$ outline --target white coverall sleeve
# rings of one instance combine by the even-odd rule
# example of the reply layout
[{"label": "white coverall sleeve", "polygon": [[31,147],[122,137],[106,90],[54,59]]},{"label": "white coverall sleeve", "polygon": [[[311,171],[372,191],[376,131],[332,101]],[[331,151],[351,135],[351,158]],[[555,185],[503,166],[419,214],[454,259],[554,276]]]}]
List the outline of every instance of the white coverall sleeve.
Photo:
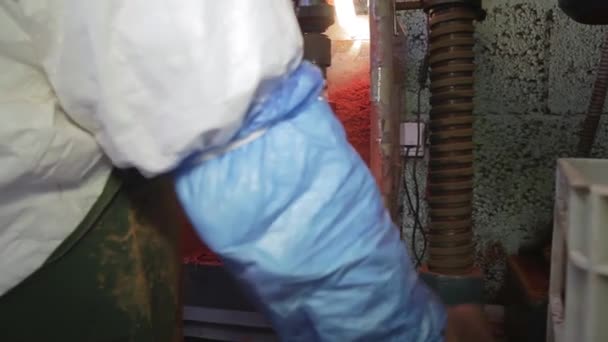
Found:
[{"label": "white coverall sleeve", "polygon": [[302,37],[290,0],[259,0],[251,1],[231,0],[211,1],[189,0],[115,0],[93,1],[71,0],[23,0],[21,6],[25,25],[30,32],[42,65],[65,111],[77,123],[94,134],[99,144],[118,167],[137,167],[144,175],[151,176],[171,170],[192,153],[226,144],[240,127],[251,104],[264,98],[279,80],[298,66],[302,55]]}]

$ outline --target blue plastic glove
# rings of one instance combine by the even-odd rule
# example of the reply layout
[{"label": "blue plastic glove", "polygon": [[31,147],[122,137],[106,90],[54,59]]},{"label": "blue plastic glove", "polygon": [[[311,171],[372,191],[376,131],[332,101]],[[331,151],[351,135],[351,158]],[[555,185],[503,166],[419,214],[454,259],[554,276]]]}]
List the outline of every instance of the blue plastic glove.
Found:
[{"label": "blue plastic glove", "polygon": [[320,97],[323,80],[317,69],[305,62],[296,72],[288,77],[272,98],[251,111],[248,124],[242,135],[261,127],[269,127],[264,135],[245,145],[201,164],[180,170],[176,176],[176,189],[180,200],[195,228],[207,245],[220,255],[231,273],[242,283],[252,297],[271,320],[282,341],[439,341],[445,322],[445,312],[432,294],[420,281],[384,206],[374,180],[367,167],[346,140],[344,131],[324,99]]}]

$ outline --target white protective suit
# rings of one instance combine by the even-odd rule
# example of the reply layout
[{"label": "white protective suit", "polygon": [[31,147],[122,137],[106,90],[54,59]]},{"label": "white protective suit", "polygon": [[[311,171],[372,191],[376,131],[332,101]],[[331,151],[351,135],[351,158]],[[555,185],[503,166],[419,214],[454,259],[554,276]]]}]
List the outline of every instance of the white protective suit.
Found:
[{"label": "white protective suit", "polygon": [[151,176],[170,171],[191,154],[202,151],[209,153],[231,140],[254,101],[262,101],[280,79],[299,65],[302,53],[301,35],[290,0],[222,1],[113,0],[95,1],[69,0],[0,0],[0,112],[5,123],[0,127],[0,192],[2,196],[0,210],[0,296],[40,267],[57,246],[70,234],[84,217],[102,191],[113,164],[120,167],[137,167],[144,175]]}]

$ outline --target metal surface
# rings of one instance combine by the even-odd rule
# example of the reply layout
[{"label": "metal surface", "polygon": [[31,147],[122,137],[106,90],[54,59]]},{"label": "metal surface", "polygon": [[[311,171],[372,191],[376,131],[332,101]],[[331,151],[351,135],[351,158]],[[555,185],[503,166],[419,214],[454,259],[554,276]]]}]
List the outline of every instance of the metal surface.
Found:
[{"label": "metal surface", "polygon": [[607,91],[608,89],[608,34],[606,34],[602,49],[601,56],[592,93],[588,110],[581,129],[577,151],[577,157],[588,157],[591,151],[597,132],[600,117],[603,110]]},{"label": "metal surface", "polygon": [[183,316],[183,328],[184,336],[191,337],[225,341],[275,341],[276,337],[269,321],[257,311],[224,267],[210,266],[186,265],[183,274],[184,299]]},{"label": "metal surface", "polygon": [[467,1],[434,0],[424,2],[429,14],[430,32],[430,49],[429,62],[431,70],[430,153],[428,181],[428,202],[430,207],[429,252],[428,266],[431,271],[446,274],[467,274],[473,266],[472,218],[473,156],[473,139],[474,53],[474,20],[477,16],[478,9],[469,5]]},{"label": "metal surface", "polygon": [[430,9],[437,8],[438,6],[453,5],[461,6],[465,6],[471,9],[479,10],[481,6],[481,0],[421,0],[425,9],[429,10]]},{"label": "metal surface", "polygon": [[239,327],[216,325],[197,322],[195,323],[185,323],[183,329],[185,338],[189,338],[202,339],[205,341],[227,341],[232,342],[236,341],[261,342],[279,341],[275,334],[271,331],[254,329],[243,327]]},{"label": "metal surface", "polygon": [[304,59],[308,60],[319,67],[325,76],[327,67],[331,66],[331,41],[324,33],[334,22],[334,10],[333,6],[329,5],[324,1],[318,0],[309,0],[305,1],[298,1],[296,12],[301,31],[302,31],[304,40]]},{"label": "metal surface", "polygon": [[393,41],[394,37],[394,7],[392,1],[370,0],[369,5],[370,35],[370,60],[372,105],[371,110],[371,129],[370,168],[379,186],[386,205],[389,209],[393,218],[397,217],[397,198],[398,192],[396,186],[399,182],[396,178],[399,174],[400,166],[399,161],[399,113],[395,110],[394,93]]},{"label": "metal surface", "polygon": [[580,23],[594,25],[604,25],[608,24],[608,2],[605,0],[558,0],[559,7],[572,19]]},{"label": "metal surface", "polygon": [[395,4],[395,10],[397,11],[414,10],[421,9],[423,8],[422,1],[420,0],[412,0],[414,1],[409,0],[411,1],[396,1]]},{"label": "metal surface", "polygon": [[305,6],[311,6],[323,4],[326,2],[322,0],[298,0],[297,2],[298,6],[304,7]]},{"label": "metal surface", "polygon": [[328,27],[334,23],[334,8],[323,1],[315,1],[315,2],[299,4],[296,9],[297,18],[301,29],[303,33],[322,33],[326,31]]},{"label": "metal surface", "polygon": [[185,337],[190,337],[201,338],[225,341],[276,341],[278,340],[272,329],[270,323],[260,314],[256,312],[218,309],[205,307],[201,307],[185,306],[183,314],[183,332]]},{"label": "metal surface", "polygon": [[444,304],[450,306],[462,304],[470,304],[474,303],[479,304],[483,304],[483,277],[479,270],[472,272],[465,276],[463,275],[454,276],[441,274],[430,272],[424,268],[420,270],[420,277],[427,285],[435,291]]},{"label": "metal surface", "polygon": [[234,325],[246,327],[265,328],[271,329],[270,323],[260,314],[256,312],[248,311],[228,310],[205,307],[188,306],[184,306],[183,311],[183,317],[184,321],[204,322],[214,324],[219,324]]},{"label": "metal surface", "polygon": [[303,58],[318,66],[322,71],[324,76],[326,76],[326,70],[331,64],[331,40],[324,34],[313,33],[303,34],[304,44],[304,54]]}]

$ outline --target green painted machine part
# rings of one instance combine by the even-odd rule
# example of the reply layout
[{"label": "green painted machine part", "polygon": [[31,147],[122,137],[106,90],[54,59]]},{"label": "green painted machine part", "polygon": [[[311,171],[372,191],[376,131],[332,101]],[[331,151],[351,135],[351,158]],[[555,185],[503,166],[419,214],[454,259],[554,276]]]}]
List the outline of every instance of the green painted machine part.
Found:
[{"label": "green painted machine part", "polygon": [[178,245],[179,228],[175,225],[178,208],[169,177],[147,181],[138,175],[113,173],[100,198],[73,234],[62,244],[42,267],[23,282],[0,298],[0,341],[131,341],[160,342],[181,340],[180,270],[181,261]]}]

